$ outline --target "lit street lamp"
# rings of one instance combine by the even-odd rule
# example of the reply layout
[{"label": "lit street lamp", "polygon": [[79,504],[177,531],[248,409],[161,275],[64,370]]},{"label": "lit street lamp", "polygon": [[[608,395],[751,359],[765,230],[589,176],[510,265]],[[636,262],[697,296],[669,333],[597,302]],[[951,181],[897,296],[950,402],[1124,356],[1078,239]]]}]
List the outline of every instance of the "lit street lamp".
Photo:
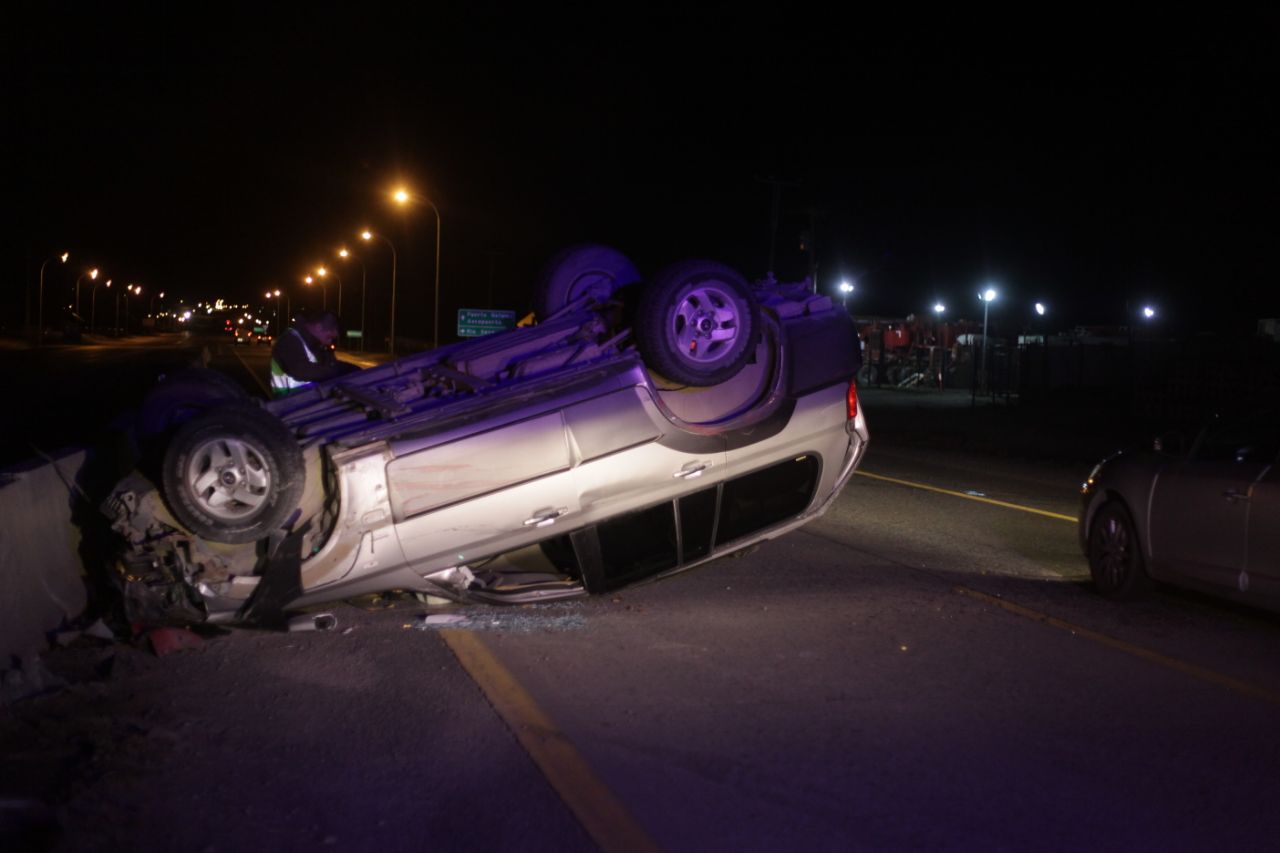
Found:
[{"label": "lit street lamp", "polygon": [[[319,281],[322,292],[322,310],[327,310],[327,293],[323,281]],[[316,280],[312,275],[307,275],[302,279],[305,284],[309,286],[316,282]]]},{"label": "lit street lamp", "polygon": [[[44,332],[43,321],[43,286],[45,266],[54,257],[58,257],[64,265],[69,257],[69,252],[63,252],[61,255],[51,256],[44,261],[41,266],[39,277],[37,321],[38,330],[37,337],[37,346],[42,342]],[[29,313],[27,316],[29,322]]]},{"label": "lit street lamp", "polygon": [[366,229],[360,235],[363,240],[368,241],[375,237],[384,241],[391,250],[393,262],[392,272],[390,328],[389,345],[389,355],[394,356],[395,336],[396,275],[396,249],[390,240],[384,236]]},{"label": "lit street lamp", "polygon": [[987,361],[987,348],[988,314],[989,304],[997,298],[998,294],[994,288],[989,287],[978,296],[983,302],[984,306],[983,337],[982,358],[981,363],[983,392],[985,393],[987,389],[988,379],[987,370],[988,366]]},{"label": "lit street lamp", "polygon": [[96,281],[100,271],[96,268],[82,272],[77,279],[75,285],[74,311],[78,316],[80,313],[79,291],[80,283],[87,274],[92,280]]},{"label": "lit street lamp", "polygon": [[[91,313],[90,332],[92,333],[96,327],[96,291],[97,283],[96,280],[91,290]],[[105,286],[109,289],[112,283],[112,279],[105,280]]]},{"label": "lit street lamp", "polygon": [[848,295],[854,291],[854,285],[853,285],[847,281],[842,281],[839,286],[842,297],[842,307],[847,312],[847,301]]},{"label": "lit street lamp", "polygon": [[[337,315],[341,320],[342,287],[342,281],[338,273],[335,270],[333,273],[338,283],[338,294]],[[324,266],[320,266],[317,270],[317,274],[320,278],[324,278],[329,274],[329,270]]]},{"label": "lit street lamp", "polygon": [[129,294],[141,296],[142,290],[142,286],[130,284],[126,288],[122,295],[124,299],[124,317],[123,334],[128,334],[129,326],[128,312],[129,310]]},{"label": "lit street lamp", "polygon": [[[155,300],[158,298],[163,299],[165,295],[164,292],[161,292],[157,295],[153,295],[150,301],[149,313],[154,317],[155,311]],[[163,302],[162,305],[163,308]]]},{"label": "lit street lamp", "polygon": [[400,188],[393,192],[393,200],[402,206],[406,205],[410,200],[424,201],[434,212],[436,219],[435,274],[435,285],[433,319],[433,348],[439,348],[439,326],[440,266],[441,230],[441,218],[439,210],[430,199],[424,197],[412,196],[406,189]]},{"label": "lit street lamp", "polygon": [[[360,352],[364,352],[365,340],[365,304],[366,282],[366,270],[362,260],[356,262],[360,263],[362,274],[361,302],[360,321]],[[338,256],[344,260],[350,260],[353,256],[349,253],[347,249],[343,248],[338,251]]]}]

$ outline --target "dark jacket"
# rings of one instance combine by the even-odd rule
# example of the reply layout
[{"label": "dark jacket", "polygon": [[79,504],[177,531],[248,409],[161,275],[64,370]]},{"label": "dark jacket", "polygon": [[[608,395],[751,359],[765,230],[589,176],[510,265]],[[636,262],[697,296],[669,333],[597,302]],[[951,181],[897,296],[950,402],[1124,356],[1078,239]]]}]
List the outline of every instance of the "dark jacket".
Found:
[{"label": "dark jacket", "polygon": [[[357,366],[338,361],[333,351],[319,342],[303,328],[293,327],[280,336],[273,348],[272,357],[288,375],[299,381],[312,382],[324,380],[356,370]],[[308,357],[303,345],[303,340],[317,360],[313,363]]]}]

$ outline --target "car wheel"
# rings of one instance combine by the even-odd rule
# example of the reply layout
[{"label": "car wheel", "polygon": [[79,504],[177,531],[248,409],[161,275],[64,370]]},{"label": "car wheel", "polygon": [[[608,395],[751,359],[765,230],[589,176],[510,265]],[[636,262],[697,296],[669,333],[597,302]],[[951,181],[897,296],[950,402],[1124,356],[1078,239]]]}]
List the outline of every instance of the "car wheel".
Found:
[{"label": "car wheel", "polygon": [[1150,588],[1150,582],[1146,572],[1141,548],[1134,523],[1128,511],[1121,503],[1114,501],[1103,505],[1097,512],[1089,531],[1088,552],[1090,571],[1096,589],[1103,596],[1119,600],[1134,599]]},{"label": "car wheel", "polygon": [[725,381],[737,374],[750,356],[759,323],[759,309],[747,281],[735,270],[713,261],[687,261],[664,269],[642,290],[637,310],[636,322],[637,344],[648,365],[667,379],[694,386],[709,386]]},{"label": "car wheel", "polygon": [[539,320],[546,319],[582,296],[590,296],[602,304],[620,289],[637,284],[642,280],[638,270],[626,256],[611,247],[595,244],[583,244],[566,249],[555,255],[542,271],[535,290],[534,313]]},{"label": "car wheel", "polygon": [[162,471],[163,493],[174,516],[194,533],[210,541],[234,544],[256,541],[280,527],[296,507],[305,486],[305,470],[302,452],[289,430],[267,411],[250,404],[225,406],[191,419],[176,432],[165,455]]}]

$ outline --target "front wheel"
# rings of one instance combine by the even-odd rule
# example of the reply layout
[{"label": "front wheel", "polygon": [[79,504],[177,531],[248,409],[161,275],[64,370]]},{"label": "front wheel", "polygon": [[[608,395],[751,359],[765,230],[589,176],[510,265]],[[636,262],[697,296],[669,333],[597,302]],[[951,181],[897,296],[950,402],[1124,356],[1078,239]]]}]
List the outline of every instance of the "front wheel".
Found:
[{"label": "front wheel", "polygon": [[1131,600],[1143,594],[1150,586],[1135,525],[1130,514],[1121,503],[1113,501],[1102,506],[1098,511],[1090,528],[1088,542],[1088,556],[1091,575],[1096,589],[1102,596],[1118,600]]},{"label": "front wheel", "polygon": [[674,265],[660,272],[644,289],[640,297],[636,321],[637,344],[647,364],[666,378],[692,386],[710,386],[729,380],[745,365],[753,349],[759,323],[759,309],[748,283],[740,274],[728,266],[712,261],[695,260]]},{"label": "front wheel", "polygon": [[305,470],[302,452],[289,430],[273,416],[259,407],[244,404],[226,406],[191,419],[174,435],[165,455],[162,471],[164,494],[175,517],[194,533],[209,541],[234,544],[256,541],[282,526],[297,506],[305,484]]}]

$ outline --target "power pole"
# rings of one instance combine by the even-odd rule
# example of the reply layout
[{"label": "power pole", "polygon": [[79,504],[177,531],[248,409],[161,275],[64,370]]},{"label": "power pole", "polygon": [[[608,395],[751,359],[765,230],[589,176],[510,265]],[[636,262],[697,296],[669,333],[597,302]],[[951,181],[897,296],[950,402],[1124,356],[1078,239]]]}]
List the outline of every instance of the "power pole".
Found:
[{"label": "power pole", "polygon": [[818,293],[818,264],[816,250],[816,237],[819,218],[826,214],[824,210],[811,206],[802,210],[787,211],[791,214],[807,214],[809,222],[809,227],[801,246],[802,251],[806,251],[809,257],[809,269],[811,285],[814,293]]},{"label": "power pole", "polygon": [[801,182],[771,177],[763,177],[757,176],[756,181],[763,183],[770,184],[772,189],[770,245],[768,263],[768,270],[771,274],[775,270],[776,248],[776,238],[779,221],[779,212],[781,192],[781,187],[799,187]]}]

